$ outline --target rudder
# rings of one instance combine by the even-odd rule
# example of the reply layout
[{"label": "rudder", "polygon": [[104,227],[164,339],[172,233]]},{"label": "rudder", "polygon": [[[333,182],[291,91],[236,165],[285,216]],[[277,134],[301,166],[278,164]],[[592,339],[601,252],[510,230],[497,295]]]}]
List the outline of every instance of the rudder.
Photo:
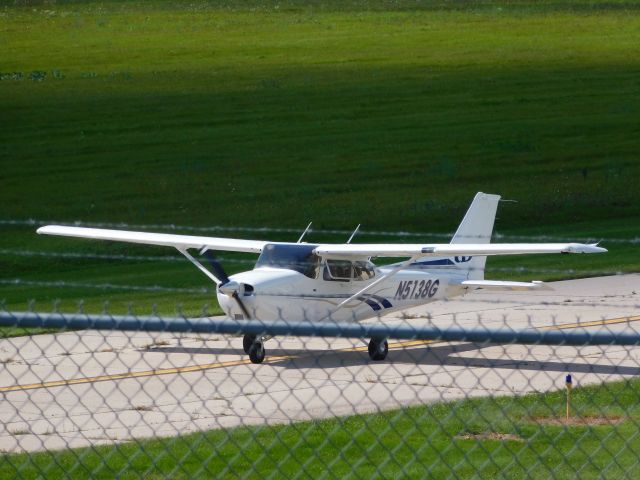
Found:
[{"label": "rudder", "polygon": [[[500,199],[500,195],[486,194],[479,191],[475,196],[471,204],[450,243],[453,244],[485,244],[490,243],[494,225],[497,208]],[[464,264],[464,268],[468,269],[468,273],[467,278],[471,280],[480,280],[484,279],[484,270],[486,262],[486,256],[476,256]],[[458,267],[463,267],[459,263]]]}]

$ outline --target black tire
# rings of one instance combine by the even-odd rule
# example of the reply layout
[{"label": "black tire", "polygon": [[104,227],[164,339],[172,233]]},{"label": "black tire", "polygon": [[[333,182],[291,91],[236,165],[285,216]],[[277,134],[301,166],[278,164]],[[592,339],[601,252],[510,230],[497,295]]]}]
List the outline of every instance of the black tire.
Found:
[{"label": "black tire", "polygon": [[375,339],[371,339],[368,345],[368,352],[371,360],[378,361],[384,360],[386,358],[388,351],[388,343],[386,339],[382,341]]},{"label": "black tire", "polygon": [[262,363],[265,357],[266,353],[262,342],[254,342],[249,349],[248,355],[250,359],[253,364],[258,364]]},{"label": "black tire", "polygon": [[251,334],[245,334],[243,338],[243,349],[246,354],[249,354],[250,349],[251,345],[255,342],[256,338],[256,336]]}]

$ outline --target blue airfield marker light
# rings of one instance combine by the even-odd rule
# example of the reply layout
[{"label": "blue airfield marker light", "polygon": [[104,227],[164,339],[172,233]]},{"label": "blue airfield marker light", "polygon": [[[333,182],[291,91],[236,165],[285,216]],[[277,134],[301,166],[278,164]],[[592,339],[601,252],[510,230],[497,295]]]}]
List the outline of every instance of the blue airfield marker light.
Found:
[{"label": "blue airfield marker light", "polygon": [[571,374],[567,374],[565,380],[565,384],[567,392],[566,399],[566,420],[568,423],[570,416],[570,402],[572,387],[573,387],[572,382],[572,378]]}]

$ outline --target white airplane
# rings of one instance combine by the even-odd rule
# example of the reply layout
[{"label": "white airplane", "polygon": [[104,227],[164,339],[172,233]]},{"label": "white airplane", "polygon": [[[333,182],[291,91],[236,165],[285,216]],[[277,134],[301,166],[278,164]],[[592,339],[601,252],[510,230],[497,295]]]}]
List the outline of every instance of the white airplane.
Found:
[{"label": "white airplane", "polygon": [[[478,192],[449,244],[350,244],[353,234],[345,244],[311,244],[301,242],[309,227],[295,243],[179,235],[50,225],[39,228],[37,233],[174,247],[217,285],[217,300],[229,318],[292,321],[361,321],[375,316],[461,295],[475,289],[518,290],[551,289],[540,281],[522,282],[484,280],[484,269],[487,255],[504,255],[551,253],[599,253],[608,251],[594,244],[552,243],[490,244],[499,196]],[[212,270],[208,269],[189,253],[188,249],[197,249],[201,255],[217,250],[260,254],[254,268],[228,277],[221,265],[215,258],[211,258]],[[265,357],[264,343],[268,338],[245,334],[243,343],[244,349],[253,363],[261,363]],[[372,338],[369,343],[369,355],[372,360],[384,360],[389,348],[386,339]],[[370,261],[375,257],[404,257],[402,262],[378,267]]]}]

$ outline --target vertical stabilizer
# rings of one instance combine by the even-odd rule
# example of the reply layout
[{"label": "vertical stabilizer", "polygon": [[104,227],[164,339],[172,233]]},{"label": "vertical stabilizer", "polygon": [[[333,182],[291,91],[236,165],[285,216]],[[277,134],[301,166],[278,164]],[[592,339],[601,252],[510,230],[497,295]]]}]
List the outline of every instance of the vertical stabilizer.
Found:
[{"label": "vertical stabilizer", "polygon": [[[500,196],[478,192],[474,198],[462,221],[452,239],[450,244],[485,244],[490,243],[494,225],[497,208]],[[467,278],[471,280],[480,280],[484,279],[484,271],[486,260],[486,256],[476,256],[465,262],[458,263],[459,268],[468,268],[468,273]]]}]

